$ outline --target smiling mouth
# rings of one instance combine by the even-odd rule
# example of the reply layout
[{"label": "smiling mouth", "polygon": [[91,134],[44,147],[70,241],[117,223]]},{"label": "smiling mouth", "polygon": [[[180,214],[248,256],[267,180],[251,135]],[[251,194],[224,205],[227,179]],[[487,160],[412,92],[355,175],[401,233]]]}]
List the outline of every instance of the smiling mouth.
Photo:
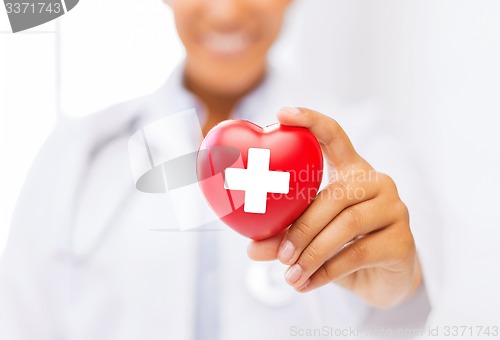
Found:
[{"label": "smiling mouth", "polygon": [[203,47],[211,53],[221,56],[229,57],[238,55],[243,53],[247,51],[251,46],[253,41],[248,34],[240,33],[220,34],[222,33],[210,33],[205,36],[202,41]]}]

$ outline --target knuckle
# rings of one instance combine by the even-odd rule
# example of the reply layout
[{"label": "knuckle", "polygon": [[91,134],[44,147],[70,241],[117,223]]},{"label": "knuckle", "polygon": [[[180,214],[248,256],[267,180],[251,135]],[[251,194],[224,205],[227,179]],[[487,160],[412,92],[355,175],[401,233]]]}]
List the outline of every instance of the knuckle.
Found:
[{"label": "knuckle", "polygon": [[403,255],[404,255],[405,258],[411,256],[415,253],[415,244],[413,236],[409,230],[408,229],[407,238],[406,236],[403,240],[404,250],[405,250]]},{"label": "knuckle", "polygon": [[343,133],[343,131],[340,125],[337,121],[330,117],[326,117],[316,112],[315,115],[314,114],[317,123],[325,124],[329,133],[322,141],[324,144],[328,144],[332,142],[336,136],[337,136],[341,133]]},{"label": "knuckle", "polygon": [[309,238],[312,232],[312,228],[309,224],[304,221],[299,219],[295,223],[291,231],[293,232],[292,236],[298,235],[296,236],[301,239],[304,238]]},{"label": "knuckle", "polygon": [[404,226],[403,232],[396,236],[399,241],[399,246],[397,247],[396,256],[399,259],[406,259],[412,257],[416,252],[414,239],[412,234],[408,226]]},{"label": "knuckle", "polygon": [[300,262],[305,265],[316,262],[320,258],[321,254],[319,250],[314,246],[310,245],[311,246],[306,247],[303,252],[301,256]]},{"label": "knuckle", "polygon": [[347,191],[350,187],[350,185],[347,181],[348,176],[345,175],[341,173],[340,177],[335,181],[333,182],[334,186],[335,189],[339,189],[343,191]]},{"label": "knuckle", "polygon": [[403,221],[408,222],[410,217],[408,207],[400,199],[397,204],[396,211],[398,215]]},{"label": "knuckle", "polygon": [[393,178],[386,174],[382,174],[380,175],[381,181],[384,187],[389,188],[387,189],[393,191],[397,190],[396,184]]},{"label": "knuckle", "polygon": [[363,225],[364,218],[363,218],[362,214],[356,206],[348,207],[345,211],[345,216],[344,220],[346,221],[345,223],[347,228],[352,229],[359,229],[359,227]]},{"label": "knuckle", "polygon": [[334,280],[336,279],[335,274],[335,273],[332,267],[327,264],[329,263],[325,263],[319,268],[317,272],[319,276],[321,281],[325,282],[329,282]]},{"label": "knuckle", "polygon": [[344,133],[343,130],[340,125],[335,119],[331,118],[328,119],[328,120],[332,133],[332,137],[341,133]]},{"label": "knuckle", "polygon": [[301,109],[305,114],[307,118],[311,125],[316,125],[321,124],[320,120],[321,118],[320,114],[314,110],[308,108],[302,107],[301,108]]},{"label": "knuckle", "polygon": [[349,185],[344,178],[342,174],[336,174],[337,178],[329,184],[327,188],[324,190],[327,195],[327,198],[332,199],[340,199],[346,197],[349,190]]},{"label": "knuckle", "polygon": [[351,262],[357,264],[365,263],[368,257],[368,248],[364,242],[355,242],[349,246],[348,247],[347,252],[348,250],[348,258],[349,256]]},{"label": "knuckle", "polygon": [[319,113],[311,109],[306,109],[306,110],[310,117],[314,124],[315,122],[315,124],[319,123],[321,117],[320,117]]}]

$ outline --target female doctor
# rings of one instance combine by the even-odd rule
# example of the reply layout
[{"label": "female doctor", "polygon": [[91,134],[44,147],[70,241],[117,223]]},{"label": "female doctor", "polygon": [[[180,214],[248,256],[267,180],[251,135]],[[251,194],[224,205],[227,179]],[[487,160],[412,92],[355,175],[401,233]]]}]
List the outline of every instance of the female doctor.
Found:
[{"label": "female doctor", "polygon": [[[424,326],[435,293],[439,259],[436,222],[412,160],[375,113],[362,105],[342,110],[322,90],[293,78],[293,73],[268,64],[267,54],[280,31],[289,0],[168,0],[174,13],[177,30],[186,50],[186,58],[163,87],[151,95],[121,104],[81,120],[61,122],[43,147],[27,179],[16,210],[0,273],[0,339],[281,339],[324,336],[365,337],[374,335],[410,337],[408,330]],[[217,223],[212,229],[181,232],[168,227],[176,224],[171,201],[167,195],[137,192],[129,171],[127,140],[136,130],[160,118],[193,107],[197,108],[204,135],[219,122],[230,118],[247,119],[263,126],[274,122],[307,128],[317,137],[332,175],[323,191],[297,221],[282,233],[265,241],[251,242],[246,255],[247,240]],[[378,174],[362,179],[337,175],[350,172]],[[193,127],[187,126],[178,133],[190,135]],[[361,197],[348,194],[357,189],[363,192]],[[374,170],[390,173],[390,177]]]}]

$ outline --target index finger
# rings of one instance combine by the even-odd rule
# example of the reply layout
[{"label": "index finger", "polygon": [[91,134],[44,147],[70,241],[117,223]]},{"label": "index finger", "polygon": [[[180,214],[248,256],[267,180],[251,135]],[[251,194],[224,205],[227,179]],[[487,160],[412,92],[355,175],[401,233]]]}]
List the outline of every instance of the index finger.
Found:
[{"label": "index finger", "polygon": [[330,163],[337,167],[355,162],[359,157],[354,148],[349,138],[337,121],[316,111],[306,108],[284,107],[278,112],[277,117],[280,124],[291,126],[303,127],[309,129],[318,140],[325,156]]}]

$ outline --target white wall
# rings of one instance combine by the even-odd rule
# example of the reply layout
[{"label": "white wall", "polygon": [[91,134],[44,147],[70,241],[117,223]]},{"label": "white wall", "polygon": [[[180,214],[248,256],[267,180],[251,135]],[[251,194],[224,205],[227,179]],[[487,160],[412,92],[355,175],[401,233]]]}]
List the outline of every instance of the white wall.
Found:
[{"label": "white wall", "polygon": [[171,10],[160,0],[86,0],[81,2],[69,14],[61,18],[61,99],[62,113],[67,116],[74,117],[86,115],[116,103],[152,92],[164,82],[171,71],[183,57],[184,53],[180,42],[176,34]]}]

